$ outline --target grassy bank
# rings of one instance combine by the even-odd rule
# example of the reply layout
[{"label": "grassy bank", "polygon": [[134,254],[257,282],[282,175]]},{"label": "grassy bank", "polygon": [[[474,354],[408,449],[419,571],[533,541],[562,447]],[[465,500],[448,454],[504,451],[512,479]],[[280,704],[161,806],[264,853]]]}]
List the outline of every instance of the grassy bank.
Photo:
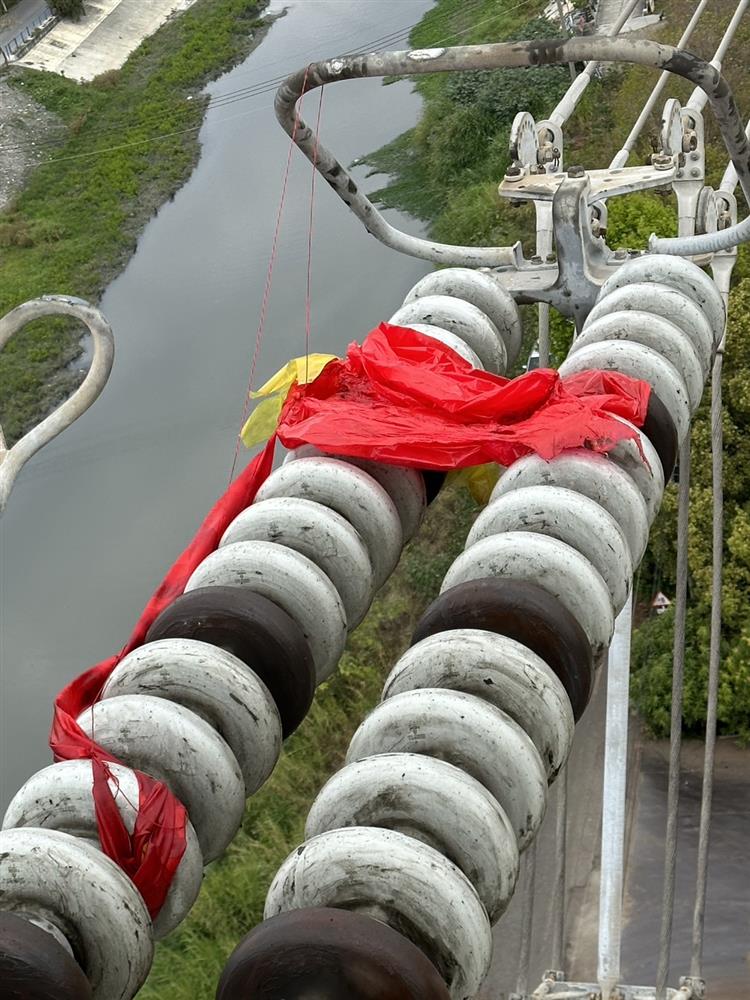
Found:
[{"label": "grassy bank", "polygon": [[264,899],[271,880],[284,858],[303,840],[304,821],[315,796],[327,777],[341,765],[351,736],[366,713],[377,703],[385,676],[408,644],[416,621],[437,590],[447,568],[460,551],[476,510],[466,490],[447,487],[429,510],[417,540],[406,549],[399,568],[377,598],[365,622],[352,635],[336,675],[318,691],[311,713],[295,735],[285,745],[283,755],[269,783],[249,802],[243,828],[223,858],[210,867],[198,903],[182,927],[159,947],[153,971],[142,994],[143,1000],[212,1000],[223,964],[242,936],[262,919]]},{"label": "grassy bank", "polygon": [[[105,74],[90,83],[78,84],[53,74],[14,70],[9,79],[61,119],[67,129],[63,141],[50,147],[47,161],[38,167],[14,202],[0,216],[0,315],[25,300],[50,292],[78,295],[95,301],[128,260],[147,221],[187,180],[200,153],[198,135],[207,102],[201,91],[205,83],[244,58],[262,36],[264,0],[202,0],[147,39],[120,69]],[[74,376],[62,368],[79,354],[77,331],[55,321],[43,321],[16,336],[0,355],[0,419],[11,441],[69,390]]]}]

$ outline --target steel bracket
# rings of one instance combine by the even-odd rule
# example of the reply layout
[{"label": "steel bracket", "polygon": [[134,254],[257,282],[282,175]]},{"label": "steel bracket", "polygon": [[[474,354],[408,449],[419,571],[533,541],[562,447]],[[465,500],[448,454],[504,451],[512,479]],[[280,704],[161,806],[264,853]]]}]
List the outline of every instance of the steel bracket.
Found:
[{"label": "steel bracket", "polygon": [[695,236],[695,221],[699,200],[705,184],[705,156],[704,123],[702,113],[687,107],[680,110],[683,133],[683,147],[684,165],[677,170],[673,185],[678,205],[678,231],[680,236]]},{"label": "steel bracket", "polygon": [[[669,162],[665,164],[591,170],[587,172],[590,181],[589,200],[592,204],[601,200],[649,189],[671,187],[680,171],[677,156],[668,158]],[[507,175],[500,184],[498,190],[501,197],[518,201],[551,201],[567,176],[566,172],[544,173],[533,173],[519,164],[517,176]],[[698,190],[704,185],[701,178]]]},{"label": "steel bracket", "polygon": [[[555,972],[548,972],[541,983],[533,993],[527,994],[514,993],[509,995],[509,1000],[571,1000],[657,1000],[656,987],[625,985],[615,985],[607,997],[603,997],[599,985],[592,983],[571,983],[559,978],[551,978],[562,974]],[[664,1000],[705,1000],[705,983],[701,980],[685,977],[680,980],[680,989],[667,988],[664,993]]]}]

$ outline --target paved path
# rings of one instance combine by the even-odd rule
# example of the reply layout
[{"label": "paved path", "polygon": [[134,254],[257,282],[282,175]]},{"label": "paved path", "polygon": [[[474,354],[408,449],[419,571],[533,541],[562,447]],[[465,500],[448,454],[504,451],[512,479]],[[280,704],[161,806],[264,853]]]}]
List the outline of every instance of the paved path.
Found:
[{"label": "paved path", "polygon": [[[711,845],[710,846],[704,958],[704,974],[709,988],[707,996],[721,1000],[746,1000],[750,994],[750,759],[750,753],[728,740],[718,741]],[[669,747],[665,741],[643,743],[625,899],[628,917],[623,938],[623,968],[629,982],[653,983],[656,972],[656,947],[659,932]],[[683,747],[676,894],[670,983],[676,986],[680,976],[689,973],[701,789],[703,744],[692,740]]]},{"label": "paved path", "polygon": [[[713,1000],[747,1000],[750,992],[750,752],[722,739],[718,746],[706,920],[705,973]],[[655,985],[663,869],[668,743],[643,740],[633,719],[631,733],[624,933],[622,947],[623,981],[633,985]],[[571,981],[594,981],[596,973],[605,687],[602,682],[578,727],[569,765],[568,861],[567,884],[568,917],[564,968]],[[689,967],[703,744],[692,740],[683,750],[682,797],[678,841],[678,874],[670,985],[676,986]],[[539,838],[529,988],[532,992],[551,963],[553,928],[558,901],[551,896],[554,868],[555,788]],[[518,890],[511,905],[494,929],[494,956],[490,974],[477,1000],[502,1000],[515,990],[521,939],[523,900]]]},{"label": "paved path", "polygon": [[[609,34],[611,29],[628,0],[600,0],[596,16],[596,33],[601,34]],[[642,16],[641,5],[637,5],[621,32],[622,34],[647,28],[659,23],[661,17],[657,14]]]},{"label": "paved path", "polygon": [[4,46],[34,22],[47,5],[43,0],[21,0],[6,13],[1,13],[2,8],[0,8],[0,47]]},{"label": "paved path", "polygon": [[90,0],[86,0],[86,16],[77,22],[61,21],[32,49],[19,61],[20,65],[57,73],[78,81],[90,80],[102,73],[120,67],[134,49],[172,14],[186,10],[196,0]]}]

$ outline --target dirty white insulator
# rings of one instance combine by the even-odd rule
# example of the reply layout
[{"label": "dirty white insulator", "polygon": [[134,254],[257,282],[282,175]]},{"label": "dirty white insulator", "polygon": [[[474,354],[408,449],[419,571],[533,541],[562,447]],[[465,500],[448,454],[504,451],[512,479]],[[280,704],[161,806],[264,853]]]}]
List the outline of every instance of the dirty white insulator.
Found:
[{"label": "dirty white insulator", "polygon": [[626,262],[603,284],[598,297],[599,302],[613,291],[627,285],[638,283],[657,284],[666,284],[692,299],[706,315],[714,334],[714,341],[717,346],[724,331],[725,313],[723,299],[714,282],[693,262],[676,256],[648,254]]},{"label": "dirty white insulator", "polygon": [[317,796],[308,817],[305,830],[306,840],[332,829],[355,826],[382,827],[400,832],[428,844],[455,863],[475,887],[492,923],[497,921],[508,905],[517,881],[519,857],[514,830],[496,799],[475,779],[450,763],[423,755],[411,753],[391,753],[374,756],[349,764],[332,777]]},{"label": "dirty white insulator", "polygon": [[491,273],[467,268],[444,268],[430,273],[420,280],[405,297],[404,304],[408,304],[418,298],[433,295],[449,296],[464,300],[479,308],[494,323],[505,343],[508,361],[511,365],[519,354],[523,335],[519,309],[509,292]]},{"label": "dirty white insulator", "polygon": [[524,456],[503,472],[491,495],[491,501],[513,490],[529,486],[544,485],[563,487],[589,497],[610,513],[622,528],[628,541],[633,568],[637,567],[647,546],[649,530],[648,511],[643,497],[632,479],[618,464],[603,456],[586,449],[570,449],[548,462],[536,455]]},{"label": "dirty white insulator", "polygon": [[513,531],[484,537],[462,553],[449,568],[441,587],[441,593],[467,581],[492,577],[510,578],[535,583],[557,598],[573,615],[586,633],[595,661],[605,653],[614,631],[614,609],[609,591],[601,575],[587,558],[570,545],[556,538],[529,531]]},{"label": "dirty white insulator", "polygon": [[614,417],[633,431],[638,439],[624,439],[617,443],[607,454],[610,460],[618,464],[634,481],[646,503],[651,524],[660,508],[665,486],[663,468],[657,452],[648,437],[632,423],[620,417]]},{"label": "dirty white insulator", "polygon": [[[34,774],[15,795],[6,812],[2,829],[33,827],[55,830],[85,839],[101,849],[93,795],[93,781],[92,766],[90,760],[70,760],[51,765]],[[199,894],[203,876],[203,860],[195,831],[189,822],[187,829],[186,848],[171,884],[165,901],[153,925],[154,936],[158,939],[165,937],[185,919]],[[109,785],[119,812],[129,833],[133,832],[139,806],[139,789],[137,777],[131,769],[111,762]]]},{"label": "dirty white insulator", "polygon": [[466,543],[467,549],[484,538],[505,532],[518,531],[537,532],[560,540],[571,546],[587,558],[600,574],[609,590],[615,614],[623,607],[630,591],[632,576],[632,562],[625,534],[615,518],[600,505],[588,497],[574,491],[555,486],[539,485],[514,490],[496,498],[480,513],[470,531]]},{"label": "dirty white insulator", "polygon": [[452,349],[476,369],[483,371],[484,367],[475,351],[461,338],[448,330],[426,323],[410,323],[409,328],[440,342]]},{"label": "dirty white insulator", "polygon": [[409,541],[417,532],[426,508],[426,493],[423,475],[414,469],[357,457],[332,454],[326,455],[313,445],[305,444],[286,455],[285,461],[292,461],[306,457],[329,457],[349,464],[364,471],[379,483],[388,494],[396,507],[401,523],[404,543]]},{"label": "dirty white insulator", "polygon": [[479,629],[452,629],[430,636],[408,649],[396,663],[385,683],[383,701],[404,692],[426,688],[445,688],[477,696],[505,712],[527,733],[534,743],[547,772],[548,781],[552,782],[569,755],[574,731],[574,718],[569,698],[559,678],[543,660],[524,645],[506,636]]},{"label": "dirty white insulator", "polygon": [[242,819],[245,803],[244,781],[235,757],[226,743],[211,727],[194,713],[170,701],[145,695],[127,695],[98,702],[79,716],[77,721],[85,733],[126,765],[162,781],[183,804],[195,829],[205,863],[215,860],[226,848],[236,834]]},{"label": "dirty white insulator", "polygon": [[434,849],[405,834],[373,827],[355,827],[325,832],[302,845],[287,858],[271,884],[265,905],[265,920],[288,910],[319,906],[338,906],[375,916],[408,937],[410,933],[445,978],[453,1000],[464,1000],[475,995],[488,972],[492,950],[491,930],[487,914],[473,886],[460,869]]},{"label": "dirty white insulator", "polygon": [[315,502],[297,497],[276,497],[252,505],[240,513],[228,527],[221,540],[220,547],[238,542],[253,541],[274,542],[295,550],[312,561],[328,576],[341,598],[350,630],[361,622],[368,610],[374,593],[374,583],[372,567],[367,550],[359,534],[346,519],[331,508]]},{"label": "dirty white insulator", "polygon": [[[185,592],[208,586],[242,586],[262,595],[277,604],[298,623],[310,646],[316,670],[317,683],[322,683],[334,671],[343,652],[347,634],[347,619],[341,599],[332,582],[316,564],[295,550],[273,542],[249,541],[234,543],[214,551],[198,566],[189,579]],[[291,469],[296,462],[285,468]]]},{"label": "dirty white insulator", "polygon": [[447,761],[471,774],[495,797],[513,825],[520,851],[527,847],[542,822],[546,805],[547,782],[545,768],[533,742],[520,726],[503,711],[473,695],[446,689],[419,689],[396,695],[381,703],[363,722],[354,734],[347,755],[347,763],[387,752],[421,753]]},{"label": "dirty white insulator", "polygon": [[4,911],[17,913],[41,925],[52,924],[72,943],[77,961],[91,984],[95,1000],[132,1000],[146,979],[153,959],[153,932],[150,919],[142,898],[122,870],[96,847],[84,840],[59,831],[36,828],[7,829],[0,833],[0,897]]},{"label": "dirty white insulator", "polygon": [[682,441],[689,428],[691,413],[689,397],[685,381],[674,365],[661,354],[649,347],[625,341],[610,340],[585,346],[568,356],[559,369],[559,375],[566,376],[593,369],[614,370],[649,383],[656,394],[666,407],[676,427],[678,440]]},{"label": "dirty white insulator", "polygon": [[690,341],[698,354],[705,381],[710,371],[715,345],[715,334],[706,316],[692,298],[665,284],[650,284],[641,282],[615,289],[599,300],[588,315],[584,328],[611,313],[627,310],[639,311],[662,317],[676,325]]},{"label": "dirty white insulator", "polygon": [[252,669],[230,653],[211,644],[190,639],[170,638],[145,644],[124,657],[107,680],[102,693],[103,700],[124,695],[146,695],[168,699],[197,714],[219,733],[234,754],[243,776],[246,798],[255,793],[271,775],[280,754],[282,735],[279,713],[267,687]]},{"label": "dirty white insulator", "polygon": [[507,350],[498,329],[484,312],[468,302],[445,295],[431,295],[419,298],[400,307],[388,321],[393,324],[408,327],[414,322],[435,325],[449,330],[466,342],[479,357],[485,369],[495,374],[503,374],[507,368]]},{"label": "dirty white insulator", "polygon": [[657,352],[673,364],[684,380],[692,412],[698,408],[703,392],[704,378],[700,357],[689,339],[673,322],[643,311],[635,310],[611,313],[587,324],[583,330],[574,340],[568,356],[572,356],[588,344],[612,341],[625,341],[643,345]]},{"label": "dirty white insulator", "polygon": [[388,493],[368,474],[346,462],[325,457],[309,457],[290,462],[275,470],[258,492],[255,503],[274,497],[291,496],[306,498],[330,507],[351,523],[363,539],[371,561],[376,588],[380,588],[398,564],[403,544],[403,534],[397,510]]}]

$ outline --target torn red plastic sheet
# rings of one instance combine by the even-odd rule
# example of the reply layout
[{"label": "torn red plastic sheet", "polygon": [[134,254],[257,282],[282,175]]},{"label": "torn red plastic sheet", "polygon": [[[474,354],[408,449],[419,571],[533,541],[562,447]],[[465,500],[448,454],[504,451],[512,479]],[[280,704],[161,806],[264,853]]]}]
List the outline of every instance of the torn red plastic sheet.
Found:
[{"label": "torn red plastic sheet", "polygon": [[[494,461],[506,465],[533,450],[546,459],[578,445],[604,451],[633,432],[611,415],[621,416],[640,426],[645,418],[650,386],[616,373],[591,371],[563,380],[552,370],[538,370],[512,380],[475,370],[451,349],[413,330],[381,324],[360,346],[352,343],[344,360],[329,363],[313,383],[293,387],[282,412],[277,436],[290,448],[308,442],[328,451],[419,468],[450,470]],[[91,759],[94,776],[94,799],[100,838],[105,853],[123,868],[141,893],[152,916],[158,914],[185,849],[187,816],[184,807],[163,784],[139,772],[139,810],[132,835],[127,830],[116,806],[117,787],[107,765],[116,759],[85,734],[75,719],[96,703],[110,674],[125,655],[142,644],[153,621],[182,592],[197,565],[216,549],[227,526],[253,499],[272,469],[276,439],[275,435],[214,506],[188,547],[176,561],[148,603],[123,651],[87,671],[65,688],[56,699],[50,744],[56,760]]]},{"label": "torn red plastic sheet", "polygon": [[563,379],[553,370],[539,369],[511,380],[475,369],[451,349],[429,337],[409,329],[382,324],[361,345],[351,344],[344,360],[329,363],[313,383],[293,386],[282,411],[278,427],[279,440],[289,449],[307,443],[328,451],[413,467],[446,470],[496,462],[506,466],[532,451],[548,460],[566,449],[582,446],[605,452],[620,440],[634,436],[633,431],[611,416],[615,413],[640,427],[646,417],[650,385],[615,372],[593,371]]}]

